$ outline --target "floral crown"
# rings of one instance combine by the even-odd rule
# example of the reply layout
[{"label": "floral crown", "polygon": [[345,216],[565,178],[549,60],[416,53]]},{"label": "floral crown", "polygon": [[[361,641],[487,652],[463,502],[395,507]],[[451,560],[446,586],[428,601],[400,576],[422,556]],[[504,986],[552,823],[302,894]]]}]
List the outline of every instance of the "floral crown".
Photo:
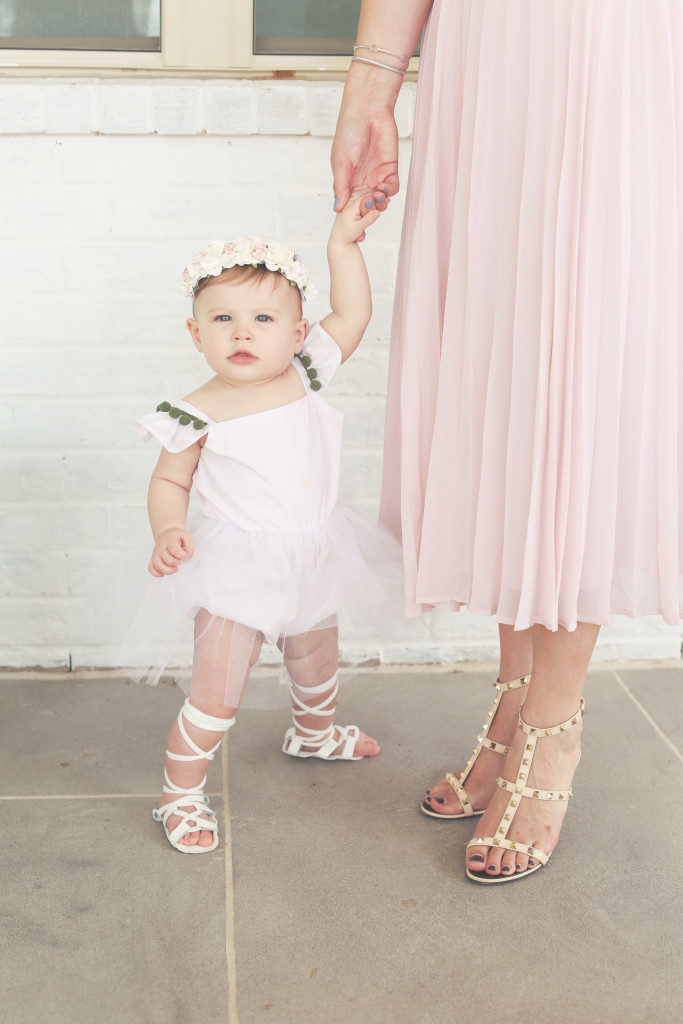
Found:
[{"label": "floral crown", "polygon": [[316,290],[311,286],[305,266],[296,256],[291,248],[280,242],[264,242],[257,236],[246,236],[230,242],[216,241],[210,243],[188,263],[183,273],[182,289],[187,297],[192,298],[196,292],[201,281],[205,278],[219,275],[225,270],[237,266],[264,266],[269,270],[279,272],[294,286],[298,287],[303,300],[316,294]]}]

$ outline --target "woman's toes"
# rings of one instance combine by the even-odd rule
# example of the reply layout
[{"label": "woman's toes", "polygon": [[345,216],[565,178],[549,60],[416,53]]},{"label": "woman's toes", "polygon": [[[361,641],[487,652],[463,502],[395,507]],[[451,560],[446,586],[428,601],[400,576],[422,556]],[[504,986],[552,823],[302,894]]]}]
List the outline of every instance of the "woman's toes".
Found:
[{"label": "woman's toes", "polygon": [[503,851],[501,848],[489,848],[485,871],[490,875],[497,875],[501,874],[501,870]]},{"label": "woman's toes", "polygon": [[515,853],[509,850],[505,850],[502,857],[501,864],[501,873],[504,875],[509,875],[514,873],[516,860]]},{"label": "woman's toes", "polygon": [[475,872],[485,872],[487,863],[487,856],[490,851],[488,847],[482,846],[476,846],[469,849],[466,860],[468,868]]},{"label": "woman's toes", "polygon": [[199,834],[198,845],[205,847],[210,846],[213,841],[213,835],[212,831],[206,830],[202,830]]}]

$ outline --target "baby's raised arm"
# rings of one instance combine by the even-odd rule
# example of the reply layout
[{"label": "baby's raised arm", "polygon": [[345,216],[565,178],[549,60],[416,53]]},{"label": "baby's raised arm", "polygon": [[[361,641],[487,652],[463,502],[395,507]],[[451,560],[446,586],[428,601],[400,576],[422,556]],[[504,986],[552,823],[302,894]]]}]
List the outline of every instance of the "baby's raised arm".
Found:
[{"label": "baby's raised arm", "polygon": [[178,565],[192,556],[194,549],[193,536],[186,530],[186,519],[193,474],[198,462],[201,449],[199,442],[178,453],[171,453],[163,448],[151,479],[148,495],[148,512],[155,543],[148,569],[153,576],[160,577],[177,572]]},{"label": "baby's raised arm", "polygon": [[372,309],[370,285],[364,259],[358,243],[367,228],[376,221],[380,214],[376,209],[366,210],[362,199],[354,197],[335,218],[328,242],[327,253],[330,270],[330,303],[333,310],[320,323],[338,345],[342,353],[342,362],[346,360],[357,347],[370,320]]}]

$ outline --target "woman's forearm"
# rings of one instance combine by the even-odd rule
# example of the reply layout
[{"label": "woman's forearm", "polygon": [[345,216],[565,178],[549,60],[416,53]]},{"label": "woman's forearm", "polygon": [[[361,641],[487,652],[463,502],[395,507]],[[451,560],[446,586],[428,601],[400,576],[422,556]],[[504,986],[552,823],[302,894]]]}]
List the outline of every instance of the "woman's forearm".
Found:
[{"label": "woman's forearm", "polygon": [[[363,0],[359,20],[357,44],[376,45],[400,55],[412,56],[421,31],[431,8],[433,0]],[[358,56],[366,56],[365,51],[358,51]]]},{"label": "woman's forearm", "polygon": [[[400,56],[412,56],[424,24],[431,8],[433,0],[363,0],[359,20],[357,43],[366,46],[377,46]],[[402,83],[402,76],[373,65],[351,61],[344,92],[344,102],[362,106],[393,108]],[[362,49],[355,52],[357,57],[375,60],[405,70],[408,64],[388,55]]]}]

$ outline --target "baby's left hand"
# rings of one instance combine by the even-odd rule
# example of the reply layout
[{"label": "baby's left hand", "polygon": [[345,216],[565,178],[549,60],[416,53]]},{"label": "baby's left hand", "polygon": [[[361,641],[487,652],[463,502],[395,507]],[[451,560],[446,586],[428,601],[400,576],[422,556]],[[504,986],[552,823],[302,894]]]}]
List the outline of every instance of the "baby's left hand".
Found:
[{"label": "baby's left hand", "polygon": [[[330,236],[329,242],[341,244],[350,244],[362,241],[365,237],[365,231],[380,217],[380,212],[376,207],[373,199],[371,188],[361,190],[355,190],[352,196],[341,211],[336,214]],[[369,209],[365,204],[369,202],[373,205]]]}]

